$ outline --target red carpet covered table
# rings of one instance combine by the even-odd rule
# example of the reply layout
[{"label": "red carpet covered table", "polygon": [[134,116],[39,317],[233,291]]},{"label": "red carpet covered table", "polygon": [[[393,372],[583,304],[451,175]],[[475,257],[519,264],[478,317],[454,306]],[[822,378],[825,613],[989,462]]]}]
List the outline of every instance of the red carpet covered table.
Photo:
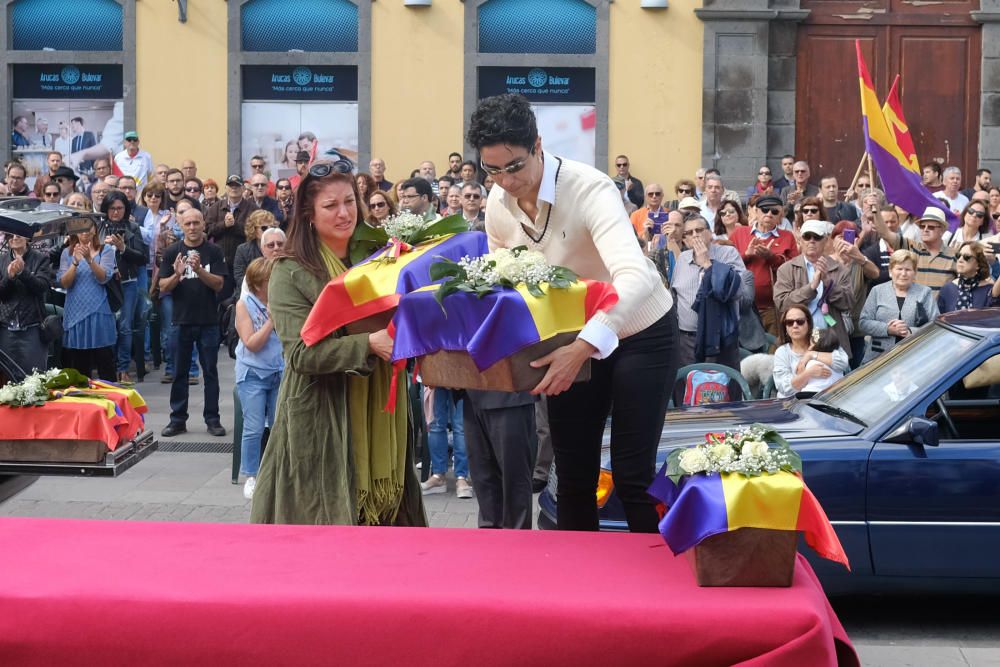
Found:
[{"label": "red carpet covered table", "polygon": [[786,589],[698,589],[684,559],[673,557],[658,535],[644,535],[431,529],[270,526],[4,519],[0,521],[0,662],[4,665],[419,665],[478,667],[485,665],[758,665],[800,667],[858,663],[855,654],[807,563],[800,557],[793,587]]}]

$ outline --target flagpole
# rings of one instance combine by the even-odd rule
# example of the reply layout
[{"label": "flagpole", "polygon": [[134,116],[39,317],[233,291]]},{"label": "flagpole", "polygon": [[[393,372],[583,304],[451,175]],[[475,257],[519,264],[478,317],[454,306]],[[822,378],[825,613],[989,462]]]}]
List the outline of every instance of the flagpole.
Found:
[{"label": "flagpole", "polygon": [[866,152],[869,179],[870,181],[870,187],[873,188],[875,187],[875,172],[873,168],[871,154]]},{"label": "flagpole", "polygon": [[868,153],[864,151],[854,176],[849,187],[845,192],[844,198],[845,202],[850,200],[851,193],[855,190],[857,182],[858,181],[862,170],[865,164],[866,159],[869,159]]}]

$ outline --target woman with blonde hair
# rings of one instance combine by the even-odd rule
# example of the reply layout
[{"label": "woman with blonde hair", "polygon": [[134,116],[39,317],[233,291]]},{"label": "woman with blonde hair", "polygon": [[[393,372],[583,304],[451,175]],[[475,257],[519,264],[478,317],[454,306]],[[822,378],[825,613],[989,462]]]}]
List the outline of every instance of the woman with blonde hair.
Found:
[{"label": "woman with blonde hair", "polygon": [[263,231],[272,227],[278,226],[275,216],[267,210],[259,209],[248,215],[245,227],[246,241],[237,247],[233,264],[233,277],[237,298],[239,298],[240,290],[248,265],[254,260],[264,256],[260,247],[260,238]]},{"label": "woman with blonde hair", "polygon": [[917,329],[933,321],[939,314],[937,302],[930,287],[914,282],[918,260],[916,253],[905,249],[898,249],[890,257],[890,281],[875,286],[871,290],[859,317],[860,332],[871,338],[863,363],[867,363],[881,354],[890,350],[899,342],[909,336]]}]

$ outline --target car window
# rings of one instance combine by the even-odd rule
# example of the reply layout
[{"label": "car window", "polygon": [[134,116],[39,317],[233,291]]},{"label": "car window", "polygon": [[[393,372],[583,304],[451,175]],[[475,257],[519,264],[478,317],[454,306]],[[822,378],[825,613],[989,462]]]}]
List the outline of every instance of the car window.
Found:
[{"label": "car window", "polygon": [[941,414],[941,404],[935,400],[929,404],[925,417],[938,421],[941,440],[969,440],[996,439],[996,422],[1000,414],[1000,355],[994,355],[953,385],[939,397],[948,414]]},{"label": "car window", "polygon": [[965,335],[939,325],[935,325],[904,341],[889,352],[864,365],[816,396],[815,400],[828,403],[855,416],[868,425],[885,415],[888,404],[903,403],[959,363],[969,350],[979,340],[971,335]]}]

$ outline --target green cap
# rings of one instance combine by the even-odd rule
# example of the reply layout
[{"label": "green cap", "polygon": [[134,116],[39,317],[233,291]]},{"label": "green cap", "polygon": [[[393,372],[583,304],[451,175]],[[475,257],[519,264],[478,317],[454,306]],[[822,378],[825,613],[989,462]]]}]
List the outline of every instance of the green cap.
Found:
[{"label": "green cap", "polygon": [[140,139],[136,131],[130,131],[126,133],[125,132],[124,139],[127,140],[132,139],[136,140]]}]

